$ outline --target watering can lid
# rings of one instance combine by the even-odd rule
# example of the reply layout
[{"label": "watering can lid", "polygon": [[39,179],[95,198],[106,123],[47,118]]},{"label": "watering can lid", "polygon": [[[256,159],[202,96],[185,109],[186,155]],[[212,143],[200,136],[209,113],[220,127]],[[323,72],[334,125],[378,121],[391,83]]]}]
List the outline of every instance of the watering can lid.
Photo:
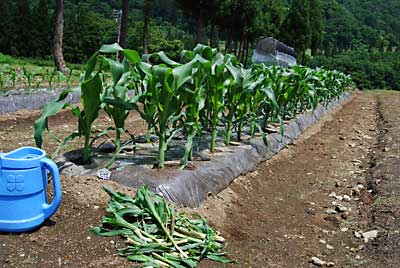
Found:
[{"label": "watering can lid", "polygon": [[46,156],[45,151],[38,148],[32,147],[22,147],[8,153],[0,154],[0,167],[10,169],[28,169],[35,168],[40,166],[40,160]]}]

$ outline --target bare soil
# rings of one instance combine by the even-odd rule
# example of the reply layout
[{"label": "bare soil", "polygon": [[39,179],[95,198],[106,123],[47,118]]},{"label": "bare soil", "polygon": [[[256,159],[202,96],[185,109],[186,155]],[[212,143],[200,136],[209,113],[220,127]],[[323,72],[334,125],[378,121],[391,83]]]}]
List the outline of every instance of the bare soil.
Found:
[{"label": "bare soil", "polygon": [[[316,267],[310,261],[313,256],[325,262],[332,262],[335,267],[400,267],[399,249],[400,237],[400,170],[399,166],[400,136],[400,125],[398,117],[400,113],[400,92],[377,91],[357,94],[352,100],[311,128],[298,140],[271,160],[260,164],[257,171],[236,179],[228,188],[217,195],[211,197],[198,209],[188,211],[199,212],[207,218],[213,227],[219,230],[229,243],[228,249],[236,264],[221,264],[207,261],[201,262],[200,267]],[[39,229],[29,233],[19,234],[0,234],[0,267],[131,267],[135,265],[117,256],[115,248],[121,245],[121,240],[114,238],[103,238],[94,236],[88,231],[90,227],[97,225],[104,214],[108,199],[100,187],[104,183],[92,177],[80,177],[70,178],[62,177],[63,193],[63,202],[57,213]],[[25,145],[33,145],[32,133],[33,122],[40,112],[26,111],[2,116],[0,120],[0,150],[7,151]],[[57,135],[66,136],[76,121],[67,113],[52,119],[50,126]],[[133,114],[128,125],[133,132],[142,133],[145,125]],[[366,242],[357,234],[377,229],[379,236]],[[129,189],[112,182],[105,182],[114,189],[134,194],[134,189]],[[332,214],[338,205],[346,208],[347,212]],[[45,150],[52,150],[56,144],[47,140]],[[348,194],[349,200],[338,200]],[[79,147],[79,140],[70,147]]]}]

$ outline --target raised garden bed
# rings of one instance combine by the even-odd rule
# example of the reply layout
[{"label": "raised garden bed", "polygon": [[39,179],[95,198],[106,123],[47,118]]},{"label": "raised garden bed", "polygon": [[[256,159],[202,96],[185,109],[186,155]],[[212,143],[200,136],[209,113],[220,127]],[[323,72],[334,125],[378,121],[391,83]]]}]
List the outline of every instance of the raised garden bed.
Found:
[{"label": "raised garden bed", "polygon": [[[12,94],[8,94],[0,97],[0,113],[9,113],[14,112],[25,109],[29,110],[33,110],[42,108],[45,104],[52,100],[56,99],[64,89],[62,87],[61,89],[51,90],[38,90],[35,92],[30,94],[26,93]],[[65,101],[73,103],[79,102],[80,96],[78,92],[69,94]]]},{"label": "raised garden bed", "polygon": [[[226,187],[237,177],[254,170],[260,162],[269,159],[296,139],[309,127],[320,120],[324,116],[344,103],[351,97],[351,93],[346,93],[325,107],[320,105],[313,111],[308,111],[285,123],[283,136],[279,133],[279,129],[267,135],[268,146],[265,145],[261,137],[257,137],[247,142],[237,143],[232,146],[223,146],[223,140],[218,140],[216,153],[210,153],[206,146],[207,139],[203,139],[205,143],[198,146],[193,160],[185,170],[180,170],[176,160],[180,159],[183,152],[182,143],[179,139],[173,142],[166,156],[166,168],[162,170],[155,168],[157,161],[157,144],[137,143],[136,153],[134,155],[128,151],[120,155],[119,159],[111,169],[111,179],[123,185],[136,188],[144,184],[149,185],[150,189],[162,195],[169,200],[182,205],[193,207],[197,207],[206,199],[209,194],[216,194]],[[101,169],[111,156],[105,152],[110,149],[103,145],[103,150],[96,154],[91,165],[83,166],[74,164],[81,156],[79,151],[67,153],[57,159],[58,164],[62,174],[71,176],[84,175],[97,175],[99,169]]]}]

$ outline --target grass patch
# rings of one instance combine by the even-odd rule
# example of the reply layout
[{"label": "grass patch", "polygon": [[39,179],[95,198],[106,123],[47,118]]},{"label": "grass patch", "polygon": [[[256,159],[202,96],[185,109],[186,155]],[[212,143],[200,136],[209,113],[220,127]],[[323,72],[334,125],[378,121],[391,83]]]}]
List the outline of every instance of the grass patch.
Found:
[{"label": "grass patch", "polygon": [[[34,58],[14,57],[0,53],[0,64],[6,64],[19,67],[23,66],[27,66],[48,67],[53,67],[54,69],[55,65],[54,60],[51,58],[46,59]],[[69,68],[78,69],[82,69],[84,65],[78,64],[73,64],[67,63],[67,67]]]}]

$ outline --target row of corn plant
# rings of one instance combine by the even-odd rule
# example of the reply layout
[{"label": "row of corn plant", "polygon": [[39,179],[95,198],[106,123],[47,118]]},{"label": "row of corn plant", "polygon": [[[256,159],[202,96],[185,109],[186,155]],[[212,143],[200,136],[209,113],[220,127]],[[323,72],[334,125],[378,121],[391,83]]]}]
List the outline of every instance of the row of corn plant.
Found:
[{"label": "row of corn plant", "polygon": [[65,86],[69,88],[74,85],[76,85],[80,78],[80,71],[72,69],[69,69],[67,73],[63,73],[58,71],[54,68],[43,68],[45,67],[32,68],[25,66],[23,66],[20,68],[9,66],[2,66],[0,69],[0,90],[8,90],[20,88],[25,88],[30,90],[37,89],[43,87],[47,87],[49,88]]},{"label": "row of corn plant", "polygon": [[[318,104],[327,104],[353,85],[349,77],[339,72],[296,66],[292,68],[286,68],[275,66],[254,65],[247,69],[231,54],[222,54],[208,46],[198,45],[193,51],[183,51],[181,61],[177,62],[170,59],[162,52],[141,56],[136,51],[122,48],[117,44],[104,46],[89,59],[81,85],[81,106],[61,103],[72,90],[64,91],[58,99],[46,105],[42,115],[35,123],[35,138],[37,146],[41,147],[43,133],[48,127],[47,118],[68,107],[78,119],[79,125],[78,130],[62,142],[62,146],[75,137],[84,137],[83,156],[83,163],[89,162],[92,144],[102,135],[110,138],[109,131],[115,131],[113,140],[116,146],[114,154],[107,167],[111,165],[122,148],[121,141],[121,134],[126,132],[125,121],[131,110],[136,110],[147,124],[147,140],[153,132],[158,138],[158,167],[163,168],[165,164],[165,153],[173,137],[178,133],[184,134],[186,139],[184,154],[182,160],[183,167],[192,158],[195,142],[199,143],[204,134],[210,137],[209,147],[211,152],[215,152],[218,138],[222,137],[225,144],[229,146],[234,133],[238,142],[242,139],[242,133],[248,129],[251,137],[260,134],[267,143],[265,132],[269,124],[276,123],[283,124],[284,120],[293,118],[299,113],[316,108]],[[104,110],[115,124],[98,134],[92,132],[92,124],[97,119],[99,110]],[[121,61],[119,55],[125,56]]]}]

